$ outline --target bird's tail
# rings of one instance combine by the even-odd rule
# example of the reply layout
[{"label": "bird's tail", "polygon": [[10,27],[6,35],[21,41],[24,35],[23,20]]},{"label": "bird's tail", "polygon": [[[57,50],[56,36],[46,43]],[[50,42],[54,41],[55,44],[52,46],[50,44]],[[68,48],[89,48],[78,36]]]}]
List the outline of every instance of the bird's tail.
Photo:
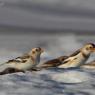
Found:
[{"label": "bird's tail", "polygon": [[1,63],[0,66],[0,72],[8,67],[8,64],[4,63]]},{"label": "bird's tail", "polygon": [[0,66],[2,66],[6,64],[7,63],[1,63]]}]

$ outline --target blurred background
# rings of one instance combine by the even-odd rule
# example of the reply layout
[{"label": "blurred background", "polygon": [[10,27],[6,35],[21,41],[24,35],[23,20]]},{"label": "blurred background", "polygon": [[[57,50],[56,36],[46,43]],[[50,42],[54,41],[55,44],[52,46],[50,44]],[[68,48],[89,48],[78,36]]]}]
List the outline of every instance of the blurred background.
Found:
[{"label": "blurred background", "polygon": [[94,44],[95,38],[95,0],[0,0],[0,58],[5,60],[5,55],[7,59],[18,56],[30,50],[31,48],[40,46],[41,47],[45,48],[46,53],[44,57],[52,58],[55,57],[62,55],[67,55],[78,49],[86,43],[93,42]]}]

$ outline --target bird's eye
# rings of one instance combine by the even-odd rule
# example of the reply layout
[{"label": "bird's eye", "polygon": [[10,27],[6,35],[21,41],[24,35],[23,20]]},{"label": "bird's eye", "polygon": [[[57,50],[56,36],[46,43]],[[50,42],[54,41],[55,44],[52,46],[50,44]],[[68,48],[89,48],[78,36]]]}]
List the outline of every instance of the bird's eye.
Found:
[{"label": "bird's eye", "polygon": [[91,49],[94,47],[89,47]]},{"label": "bird's eye", "polygon": [[36,49],[36,53],[37,52],[40,50]]}]

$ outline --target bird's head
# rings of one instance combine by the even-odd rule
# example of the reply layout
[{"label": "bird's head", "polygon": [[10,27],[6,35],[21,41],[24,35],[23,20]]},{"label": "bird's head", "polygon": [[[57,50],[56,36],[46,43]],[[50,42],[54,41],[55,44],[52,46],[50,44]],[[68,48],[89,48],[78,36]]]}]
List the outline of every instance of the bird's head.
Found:
[{"label": "bird's head", "polygon": [[95,44],[91,43],[89,43],[85,45],[82,49],[82,50],[85,54],[89,54],[93,52],[95,52]]},{"label": "bird's head", "polygon": [[29,53],[30,55],[36,57],[36,56],[40,56],[42,52],[43,54],[44,50],[42,48],[38,47],[37,48],[33,48]]}]

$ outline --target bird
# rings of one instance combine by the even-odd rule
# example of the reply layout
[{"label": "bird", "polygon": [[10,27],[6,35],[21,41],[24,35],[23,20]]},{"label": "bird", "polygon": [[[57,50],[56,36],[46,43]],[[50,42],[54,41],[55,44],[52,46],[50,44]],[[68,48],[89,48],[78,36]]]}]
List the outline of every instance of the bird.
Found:
[{"label": "bird", "polygon": [[95,69],[95,60],[93,61],[92,61],[88,63],[81,65],[80,68],[89,69]]},{"label": "bird", "polygon": [[83,46],[83,47],[79,49],[75,52],[69,56],[67,57],[69,58],[67,58],[61,62],[64,64],[59,65],[58,68],[65,68],[78,67],[85,63],[88,59],[89,58],[91,53],[94,52],[95,52],[95,44],[92,43],[88,43]]},{"label": "bird", "polygon": [[34,48],[29,52],[21,56],[11,60],[9,60],[6,62],[2,64],[0,64],[0,68],[2,66],[6,66],[6,68],[2,71],[0,72],[1,76],[3,74],[9,73],[20,72],[25,72],[25,71],[36,67],[36,64],[37,66],[40,62],[40,56],[44,51],[42,48],[38,47],[36,48]]},{"label": "bird", "polygon": [[66,59],[67,58],[69,57],[67,56],[60,56],[60,57],[53,59],[47,61],[40,65],[39,68],[43,68],[44,69],[49,68],[56,67],[62,64],[62,61]]}]

